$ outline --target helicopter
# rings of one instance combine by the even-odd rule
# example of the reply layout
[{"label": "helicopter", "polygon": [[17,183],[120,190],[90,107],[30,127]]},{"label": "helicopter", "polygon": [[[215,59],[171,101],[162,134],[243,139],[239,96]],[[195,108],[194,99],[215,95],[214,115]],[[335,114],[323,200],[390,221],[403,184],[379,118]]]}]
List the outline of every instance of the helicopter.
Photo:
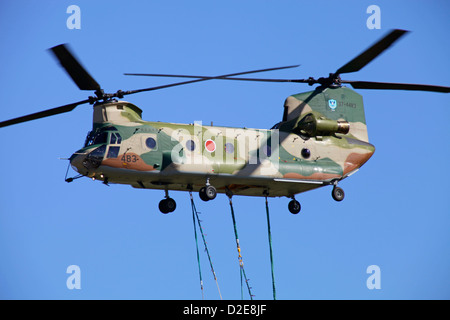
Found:
[{"label": "helicopter", "polygon": [[[57,45],[50,50],[80,90],[94,91],[94,95],[83,100],[12,119],[0,122],[0,128],[72,111],[79,105],[88,104],[93,105],[93,125],[85,140],[84,146],[69,157],[71,167],[79,174],[65,179],[66,183],[85,176],[106,184],[127,184],[135,188],[164,190],[165,195],[158,205],[160,211],[165,214],[172,212],[176,209],[176,201],[168,195],[171,190],[198,192],[201,200],[208,201],[215,199],[217,193],[224,193],[230,198],[234,195],[276,197],[289,197],[288,210],[295,215],[301,211],[301,205],[295,198],[296,194],[327,186],[332,186],[331,197],[337,201],[342,201],[346,195],[338,183],[358,171],[374,154],[376,148],[369,142],[362,95],[344,85],[359,89],[414,90],[446,93],[450,92],[450,87],[431,85],[364,81],[342,80],[339,75],[359,71],[409,31],[394,29],[353,59],[326,77],[299,79],[267,79],[238,77],[243,75],[298,67],[297,65],[255,70],[216,76],[180,75],[137,73],[128,73],[124,75],[190,78],[194,79],[181,82],[141,89],[105,93],[99,84],[80,63],[66,44]],[[223,80],[304,83],[310,86],[318,84],[314,90],[291,95],[285,100],[282,120],[269,129],[261,129],[209,126],[199,123],[181,124],[142,120],[142,110],[137,106],[121,99],[127,95],[194,83],[207,80]]]}]

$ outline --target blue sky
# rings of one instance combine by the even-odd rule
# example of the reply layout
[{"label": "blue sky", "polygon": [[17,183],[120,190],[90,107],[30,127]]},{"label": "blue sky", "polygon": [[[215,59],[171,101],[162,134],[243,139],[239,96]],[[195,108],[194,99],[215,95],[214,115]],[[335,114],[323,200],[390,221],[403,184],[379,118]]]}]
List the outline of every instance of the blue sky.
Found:
[{"label": "blue sky", "polygon": [[[61,43],[69,43],[83,64],[107,92],[142,88],[169,83],[174,80],[123,76],[123,72],[142,72],[214,75],[301,63],[299,68],[268,73],[263,77],[304,78],[326,76],[354,57],[394,27],[413,31],[359,72],[346,75],[344,79],[438,84],[449,86],[450,57],[448,1],[186,1],[77,1],[5,1],[0,4],[0,33],[2,70],[0,77],[2,104],[0,119],[4,120],[84,99],[93,93],[80,91],[45,49]],[[448,121],[450,114],[449,95],[435,93],[396,91],[357,90],[363,95],[370,141],[377,148],[374,156],[360,171],[340,184],[347,194],[341,204],[332,200],[329,187],[298,195],[303,211],[297,216],[287,211],[288,198],[269,199],[277,299],[450,299],[450,203],[448,195],[449,170],[447,165],[450,155]],[[0,299],[202,299],[199,284],[189,194],[184,192],[170,192],[177,203],[176,211],[169,215],[160,214],[156,205],[164,196],[162,191],[137,190],[125,185],[106,185],[82,178],[70,184],[63,182],[68,161],[62,160],[81,147],[92,124],[92,106],[84,105],[70,113],[1,129],[2,140],[0,190]],[[142,108],[144,120],[190,123],[197,121],[235,127],[266,128],[281,120],[284,100],[288,95],[311,90],[307,85],[292,84],[207,81],[201,83],[128,96],[127,100]],[[244,263],[256,299],[272,299],[272,291],[264,198],[234,197],[234,204]],[[194,194],[202,219],[222,295],[226,299],[240,299],[239,269],[232,224],[227,197],[221,194],[212,202],[204,203]],[[219,298],[205,255],[201,253],[206,300]],[[366,8],[373,3],[381,8],[381,30],[368,30]],[[81,8],[81,30],[71,30],[66,27],[67,7],[74,4]],[[75,264],[81,269],[81,289],[68,290],[66,268]],[[376,264],[381,270],[381,289],[368,290],[366,268]]]}]

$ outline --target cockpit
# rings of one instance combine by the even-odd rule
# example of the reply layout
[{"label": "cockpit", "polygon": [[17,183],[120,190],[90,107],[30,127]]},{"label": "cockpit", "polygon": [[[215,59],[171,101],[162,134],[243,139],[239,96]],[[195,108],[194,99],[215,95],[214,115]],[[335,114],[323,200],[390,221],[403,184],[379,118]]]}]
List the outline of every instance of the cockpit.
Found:
[{"label": "cockpit", "polygon": [[92,146],[90,145],[103,144],[108,143],[108,137],[110,138],[109,143],[112,144],[120,144],[122,140],[122,139],[121,135],[117,132],[117,128],[113,126],[109,126],[107,127],[103,127],[89,132],[86,138],[84,146],[85,147]]},{"label": "cockpit", "polygon": [[[107,150],[107,144],[109,144],[107,155],[106,158],[115,158],[118,156],[122,139],[116,127],[112,126],[108,126],[106,127],[102,127],[95,130],[89,132],[87,136],[85,141],[84,148],[91,146],[100,145],[89,152],[82,162],[83,167],[89,170],[99,167],[104,157]],[[80,172],[79,170],[76,171]]]}]

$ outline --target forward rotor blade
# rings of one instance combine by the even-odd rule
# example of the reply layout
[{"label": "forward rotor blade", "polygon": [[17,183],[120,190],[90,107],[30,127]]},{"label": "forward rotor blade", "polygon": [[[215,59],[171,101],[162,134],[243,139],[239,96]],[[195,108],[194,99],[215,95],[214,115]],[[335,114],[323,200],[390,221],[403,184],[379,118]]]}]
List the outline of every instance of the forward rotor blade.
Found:
[{"label": "forward rotor blade", "polygon": [[352,60],[337,70],[335,74],[349,73],[353,72],[358,71],[369,63],[385,50],[406,33],[410,31],[398,29],[394,29],[388,34],[363,52]]},{"label": "forward rotor blade", "polygon": [[81,104],[88,103],[90,99],[86,99],[81,101],[50,109],[31,114],[24,116],[12,119],[6,121],[0,122],[0,128],[16,124],[33,120],[51,116],[72,111],[76,107]]},{"label": "forward rotor blade", "polygon": [[84,90],[99,90],[102,88],[100,86],[87,71],[79,62],[70,51],[67,45],[61,44],[50,49],[59,61],[61,65],[79,88],[79,89]]},{"label": "forward rotor blade", "polygon": [[400,90],[425,91],[435,92],[448,93],[450,92],[450,87],[433,85],[419,84],[394,83],[381,82],[363,81],[358,81],[342,80],[342,83],[346,83],[350,84],[353,88],[358,89],[377,89]]},{"label": "forward rotor blade", "polygon": [[[254,73],[269,71],[284,69],[297,67],[300,65],[292,65],[294,66],[289,66],[273,68],[255,70],[229,74],[211,77],[207,77],[188,81],[181,82],[165,85],[148,88],[128,91],[121,93],[124,95],[132,94],[141,92],[157,90],[176,86],[193,83],[209,80],[216,79],[221,79],[229,77],[247,74]],[[144,74],[138,74],[141,75],[146,75]],[[130,74],[125,74],[128,75],[132,75]]]},{"label": "forward rotor blade", "polygon": [[185,75],[163,74],[138,73],[124,73],[124,75],[141,76],[167,77],[188,78],[194,78],[211,79],[215,79],[233,76],[243,75],[246,74],[263,72],[279,70],[298,67],[301,65],[290,65],[292,66],[287,66],[271,68],[255,70],[253,71],[249,71],[231,74],[226,76],[217,76],[213,77],[209,76],[205,76]]},{"label": "forward rotor blade", "polygon": [[162,77],[188,78],[197,79],[202,79],[209,80],[213,79],[222,80],[230,80],[249,81],[272,82],[298,82],[302,80],[300,79],[272,79],[256,78],[226,77],[214,77],[210,76],[190,75],[183,75],[161,74],[146,74],[126,73],[125,75],[145,76]]}]

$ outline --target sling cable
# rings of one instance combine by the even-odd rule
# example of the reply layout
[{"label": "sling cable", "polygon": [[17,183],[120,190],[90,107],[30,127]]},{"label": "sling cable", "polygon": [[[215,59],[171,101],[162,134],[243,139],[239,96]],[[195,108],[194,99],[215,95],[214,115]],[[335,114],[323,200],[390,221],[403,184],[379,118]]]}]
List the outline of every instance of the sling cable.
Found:
[{"label": "sling cable", "polygon": [[276,291],[275,284],[274,271],[273,258],[272,245],[272,241],[270,223],[269,212],[268,199],[268,195],[269,195],[267,191],[264,191],[266,209],[266,213],[268,230],[269,249],[270,253],[271,270],[272,282],[273,295],[273,299],[276,300]]},{"label": "sling cable", "polygon": [[200,231],[205,249],[210,265],[211,269],[218,291],[221,301],[222,297],[220,290],[217,278],[214,269],[205,238],[205,234],[203,233],[203,229],[201,225],[201,220],[200,220],[194,203],[192,194],[192,190],[189,191],[190,196],[192,211],[193,219],[194,233],[196,245],[197,258],[199,273],[200,285],[202,293],[202,299],[204,299],[204,292],[202,274],[201,269],[199,249],[198,243],[197,230],[197,224]]},{"label": "sling cable", "polygon": [[231,192],[227,192],[227,196],[229,197],[229,201],[231,212],[232,219],[236,241],[237,249],[238,253],[238,257],[240,269],[241,291],[241,300],[243,300],[243,279],[244,277],[245,281],[251,301],[252,299],[253,301],[253,296],[254,296],[251,291],[251,287],[249,285],[249,280],[246,275],[240,247],[239,243],[239,239],[237,231],[236,221],[232,202],[232,196]]},{"label": "sling cable", "polygon": [[[198,215],[199,213],[196,209],[193,199],[192,190],[189,191],[190,196],[193,218],[194,233],[196,245],[197,258],[199,273],[200,285],[202,293],[202,299],[204,299],[204,294],[203,281],[201,269],[199,249],[198,247],[197,224],[202,237],[203,242],[208,258],[213,276],[217,286],[220,298],[222,301],[222,297],[217,279],[207,245],[201,222]],[[229,201],[237,248],[240,271],[241,294],[241,298],[243,301],[243,282],[244,278],[250,298],[252,301],[254,296],[251,291],[252,288],[249,285],[249,280],[246,275],[238,236],[237,227],[232,200],[232,193],[227,189],[227,196],[229,197]],[[270,225],[268,198],[268,192],[264,191],[266,210],[266,214],[268,229],[268,235],[270,256],[272,281],[273,299],[276,300],[276,294],[273,259],[271,230]]]}]

